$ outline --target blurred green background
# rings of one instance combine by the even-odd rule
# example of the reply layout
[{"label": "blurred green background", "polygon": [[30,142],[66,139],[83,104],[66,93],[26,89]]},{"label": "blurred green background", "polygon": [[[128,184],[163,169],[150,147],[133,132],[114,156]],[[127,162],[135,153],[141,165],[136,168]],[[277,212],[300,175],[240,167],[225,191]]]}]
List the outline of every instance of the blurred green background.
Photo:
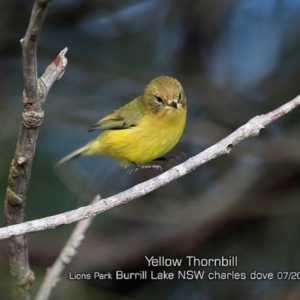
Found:
[{"label": "blurred green background", "polygon": [[[63,0],[52,2],[48,10],[38,47],[38,66],[40,75],[64,47],[69,47],[67,69],[61,80],[53,86],[44,105],[45,119],[40,130],[33,167],[27,206],[27,220],[41,218],[87,205],[97,192],[106,198],[156,175],[156,171],[144,170],[128,175],[112,158],[98,157],[83,157],[57,169],[53,167],[57,160],[94,138],[99,132],[87,132],[91,125],[110,112],[137,96],[151,79],[160,75],[174,76],[183,84],[188,100],[188,121],[183,137],[170,156],[183,152],[190,157],[219,141],[253,117],[271,111],[300,94],[300,0],[294,0],[125,0],[121,1]],[[96,217],[77,256],[63,275],[51,299],[183,299],[217,300],[234,299],[300,299],[300,280],[169,280],[162,281],[140,280],[130,281],[68,280],[68,273],[114,272],[119,269],[128,272],[151,271],[144,256],[180,258],[193,255],[199,258],[217,258],[237,255],[238,267],[200,267],[154,268],[154,271],[203,270],[207,272],[263,272],[300,271],[300,139],[300,108],[297,109],[269,126],[257,137],[242,142],[231,153],[208,163],[186,176],[141,198],[102,214]],[[20,39],[24,36],[34,1],[0,1],[0,124],[0,192],[4,201],[9,168],[14,152],[21,120],[23,84]],[[48,267],[52,264],[75,226],[71,225],[28,235],[30,264],[37,277],[33,289],[35,293]],[[10,280],[6,241],[0,241],[0,299],[9,299]],[[0,222],[4,224],[3,210],[0,211]],[[163,165],[165,171],[171,166]]]}]

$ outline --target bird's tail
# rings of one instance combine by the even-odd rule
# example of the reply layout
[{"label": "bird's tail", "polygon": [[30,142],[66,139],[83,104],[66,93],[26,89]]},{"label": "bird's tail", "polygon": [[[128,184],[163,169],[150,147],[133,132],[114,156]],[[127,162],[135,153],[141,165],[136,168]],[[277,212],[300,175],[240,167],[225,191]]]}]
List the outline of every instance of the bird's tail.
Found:
[{"label": "bird's tail", "polygon": [[87,151],[87,146],[84,146],[80,148],[66,156],[57,162],[55,166],[56,167],[65,163],[83,154]]}]

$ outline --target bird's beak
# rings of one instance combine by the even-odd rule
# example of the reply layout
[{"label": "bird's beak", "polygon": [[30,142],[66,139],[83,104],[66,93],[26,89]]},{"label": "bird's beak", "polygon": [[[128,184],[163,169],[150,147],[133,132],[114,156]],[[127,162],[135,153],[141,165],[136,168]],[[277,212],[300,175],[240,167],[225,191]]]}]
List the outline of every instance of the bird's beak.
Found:
[{"label": "bird's beak", "polygon": [[168,105],[176,109],[178,108],[177,103],[178,102],[172,101],[167,103],[169,104]]}]

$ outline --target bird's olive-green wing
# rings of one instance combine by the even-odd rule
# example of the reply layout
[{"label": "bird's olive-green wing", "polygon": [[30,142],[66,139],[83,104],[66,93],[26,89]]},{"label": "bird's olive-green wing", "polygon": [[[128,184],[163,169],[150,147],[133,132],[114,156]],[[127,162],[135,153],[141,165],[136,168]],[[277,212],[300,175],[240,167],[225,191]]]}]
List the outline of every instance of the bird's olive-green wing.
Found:
[{"label": "bird's olive-green wing", "polygon": [[142,118],[144,114],[143,105],[138,97],[132,101],[115,111],[109,114],[103,118],[95,124],[93,126],[89,131],[92,131],[96,129],[101,129],[105,130],[108,129],[112,130],[121,129],[125,129],[131,127],[137,126]]}]

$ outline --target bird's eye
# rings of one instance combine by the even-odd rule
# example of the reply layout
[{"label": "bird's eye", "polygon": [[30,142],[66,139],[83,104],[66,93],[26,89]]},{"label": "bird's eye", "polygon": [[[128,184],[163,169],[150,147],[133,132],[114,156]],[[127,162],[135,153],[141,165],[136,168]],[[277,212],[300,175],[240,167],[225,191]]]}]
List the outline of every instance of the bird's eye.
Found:
[{"label": "bird's eye", "polygon": [[180,93],[179,96],[178,100],[180,101],[182,98],[182,93]]},{"label": "bird's eye", "polygon": [[155,96],[155,100],[156,99],[158,103],[163,103],[163,101],[161,97]]}]

